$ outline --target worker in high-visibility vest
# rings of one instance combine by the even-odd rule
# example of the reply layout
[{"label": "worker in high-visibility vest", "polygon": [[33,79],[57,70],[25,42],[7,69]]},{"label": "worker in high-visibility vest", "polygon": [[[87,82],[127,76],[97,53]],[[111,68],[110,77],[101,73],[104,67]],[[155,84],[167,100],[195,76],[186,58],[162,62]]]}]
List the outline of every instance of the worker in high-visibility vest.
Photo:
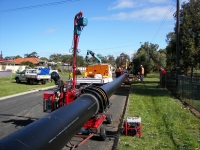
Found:
[{"label": "worker in high-visibility vest", "polygon": [[143,65],[141,65],[140,72],[140,80],[143,81],[144,77],[144,69]]},{"label": "worker in high-visibility vest", "polygon": [[164,89],[166,84],[165,85],[166,80],[165,82],[166,74],[166,70],[164,69],[160,66],[157,68],[159,68],[160,76],[160,84]]},{"label": "worker in high-visibility vest", "polygon": [[160,66],[159,71],[160,71],[162,75],[166,74],[166,70],[161,67]]},{"label": "worker in high-visibility vest", "polygon": [[69,80],[70,78],[71,80],[73,75],[71,71],[69,74]]}]

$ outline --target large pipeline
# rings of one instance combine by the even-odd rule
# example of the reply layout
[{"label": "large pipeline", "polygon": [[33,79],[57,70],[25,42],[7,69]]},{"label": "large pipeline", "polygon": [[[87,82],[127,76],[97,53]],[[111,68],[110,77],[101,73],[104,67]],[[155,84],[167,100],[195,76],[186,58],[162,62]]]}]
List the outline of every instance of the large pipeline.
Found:
[{"label": "large pipeline", "polygon": [[[0,140],[0,150],[12,150],[17,149],[22,150],[55,150],[62,149],[82,127],[89,119],[97,113],[100,107],[99,100],[95,95],[88,93],[84,93],[78,98],[74,101],[69,104],[62,107],[49,114],[34,122],[17,131],[10,135]],[[124,74],[110,83],[109,83],[100,87],[105,91],[109,99],[120,85],[121,85],[125,78],[126,74]]]}]

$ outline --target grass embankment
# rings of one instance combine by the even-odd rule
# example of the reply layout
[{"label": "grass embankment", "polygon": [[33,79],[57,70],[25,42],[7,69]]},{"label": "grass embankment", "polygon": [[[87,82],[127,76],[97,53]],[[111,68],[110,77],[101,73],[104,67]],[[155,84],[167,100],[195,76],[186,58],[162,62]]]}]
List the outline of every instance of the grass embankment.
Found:
[{"label": "grass embankment", "polygon": [[[53,83],[55,82],[50,82],[50,81],[48,82],[44,85],[40,83],[34,85],[30,85],[25,82],[20,83],[20,84],[15,82],[17,81],[14,80],[15,74],[13,74],[12,77],[0,77],[0,97],[8,96],[11,95],[20,93],[30,91],[35,89],[48,87],[56,85]],[[69,74],[67,73],[63,73],[59,75],[62,77],[60,78],[68,78]]]},{"label": "grass embankment", "polygon": [[158,87],[158,75],[154,74],[150,74],[144,80],[144,82],[134,82],[131,87],[129,101],[127,105],[127,109],[124,120],[128,117],[136,116],[140,116],[142,120],[142,137],[134,136],[127,136],[121,135],[119,141],[118,150],[150,150],[154,149],[159,150],[200,150],[200,120],[196,116],[191,113],[189,109],[185,108],[179,100],[172,98],[167,90]]}]

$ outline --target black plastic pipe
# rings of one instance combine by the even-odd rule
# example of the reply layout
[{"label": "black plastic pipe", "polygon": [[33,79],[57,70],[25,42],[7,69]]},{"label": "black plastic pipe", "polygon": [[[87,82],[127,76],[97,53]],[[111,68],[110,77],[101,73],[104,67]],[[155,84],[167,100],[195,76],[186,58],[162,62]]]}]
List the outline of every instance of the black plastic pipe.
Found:
[{"label": "black plastic pipe", "polygon": [[32,123],[12,134],[0,140],[0,150],[58,150],[63,148],[67,143],[82,127],[97,111],[99,108],[98,100],[94,96],[90,94],[83,94],[77,99],[71,103],[60,108],[38,120]]},{"label": "black plastic pipe", "polygon": [[[89,119],[97,113],[100,107],[99,101],[97,97],[92,94],[88,93],[81,94],[81,96],[71,103],[60,108],[49,114],[19,130],[4,138],[0,142],[0,150],[12,150],[16,149],[23,150],[58,150],[63,148],[82,127]],[[106,84],[101,87],[106,93],[109,99],[121,84],[126,76],[126,73],[110,83]]]},{"label": "black plastic pipe", "polygon": [[110,98],[114,93],[117,89],[122,83],[127,75],[125,72],[124,74],[117,78],[112,82],[106,84],[102,86],[101,85],[101,89],[102,89],[106,92],[108,97]]}]

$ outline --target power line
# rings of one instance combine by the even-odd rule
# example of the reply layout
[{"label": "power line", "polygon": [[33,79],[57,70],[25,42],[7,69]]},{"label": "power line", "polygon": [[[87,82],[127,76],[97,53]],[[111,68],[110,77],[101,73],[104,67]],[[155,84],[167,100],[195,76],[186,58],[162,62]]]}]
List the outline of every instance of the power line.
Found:
[{"label": "power line", "polygon": [[[170,4],[168,9],[165,15],[163,20],[162,21],[155,34],[151,41],[153,41],[160,31],[166,20],[173,7],[173,5],[175,2],[175,0],[171,0],[171,4]],[[92,49],[95,50],[101,50],[112,49],[121,48],[135,46],[140,44],[134,44],[136,45],[132,45],[117,47],[104,48],[100,49]]]},{"label": "power line", "polygon": [[23,10],[32,9],[36,8],[45,7],[51,6],[58,5],[70,2],[81,1],[79,0],[63,0],[65,1],[60,1],[56,2],[43,4],[30,6],[17,8],[2,10],[0,10],[0,13],[3,13],[10,12]]},{"label": "power line", "polygon": [[151,41],[152,42],[158,34],[159,33],[167,18],[169,14],[173,7],[173,5],[175,2],[175,0],[172,0],[167,12],[166,13],[163,20],[162,21],[156,32]]},{"label": "power line", "polygon": [[91,49],[94,50],[100,50],[113,49],[122,48],[136,46],[140,44],[133,44],[135,45],[130,45],[117,47],[104,48],[100,49]]}]

